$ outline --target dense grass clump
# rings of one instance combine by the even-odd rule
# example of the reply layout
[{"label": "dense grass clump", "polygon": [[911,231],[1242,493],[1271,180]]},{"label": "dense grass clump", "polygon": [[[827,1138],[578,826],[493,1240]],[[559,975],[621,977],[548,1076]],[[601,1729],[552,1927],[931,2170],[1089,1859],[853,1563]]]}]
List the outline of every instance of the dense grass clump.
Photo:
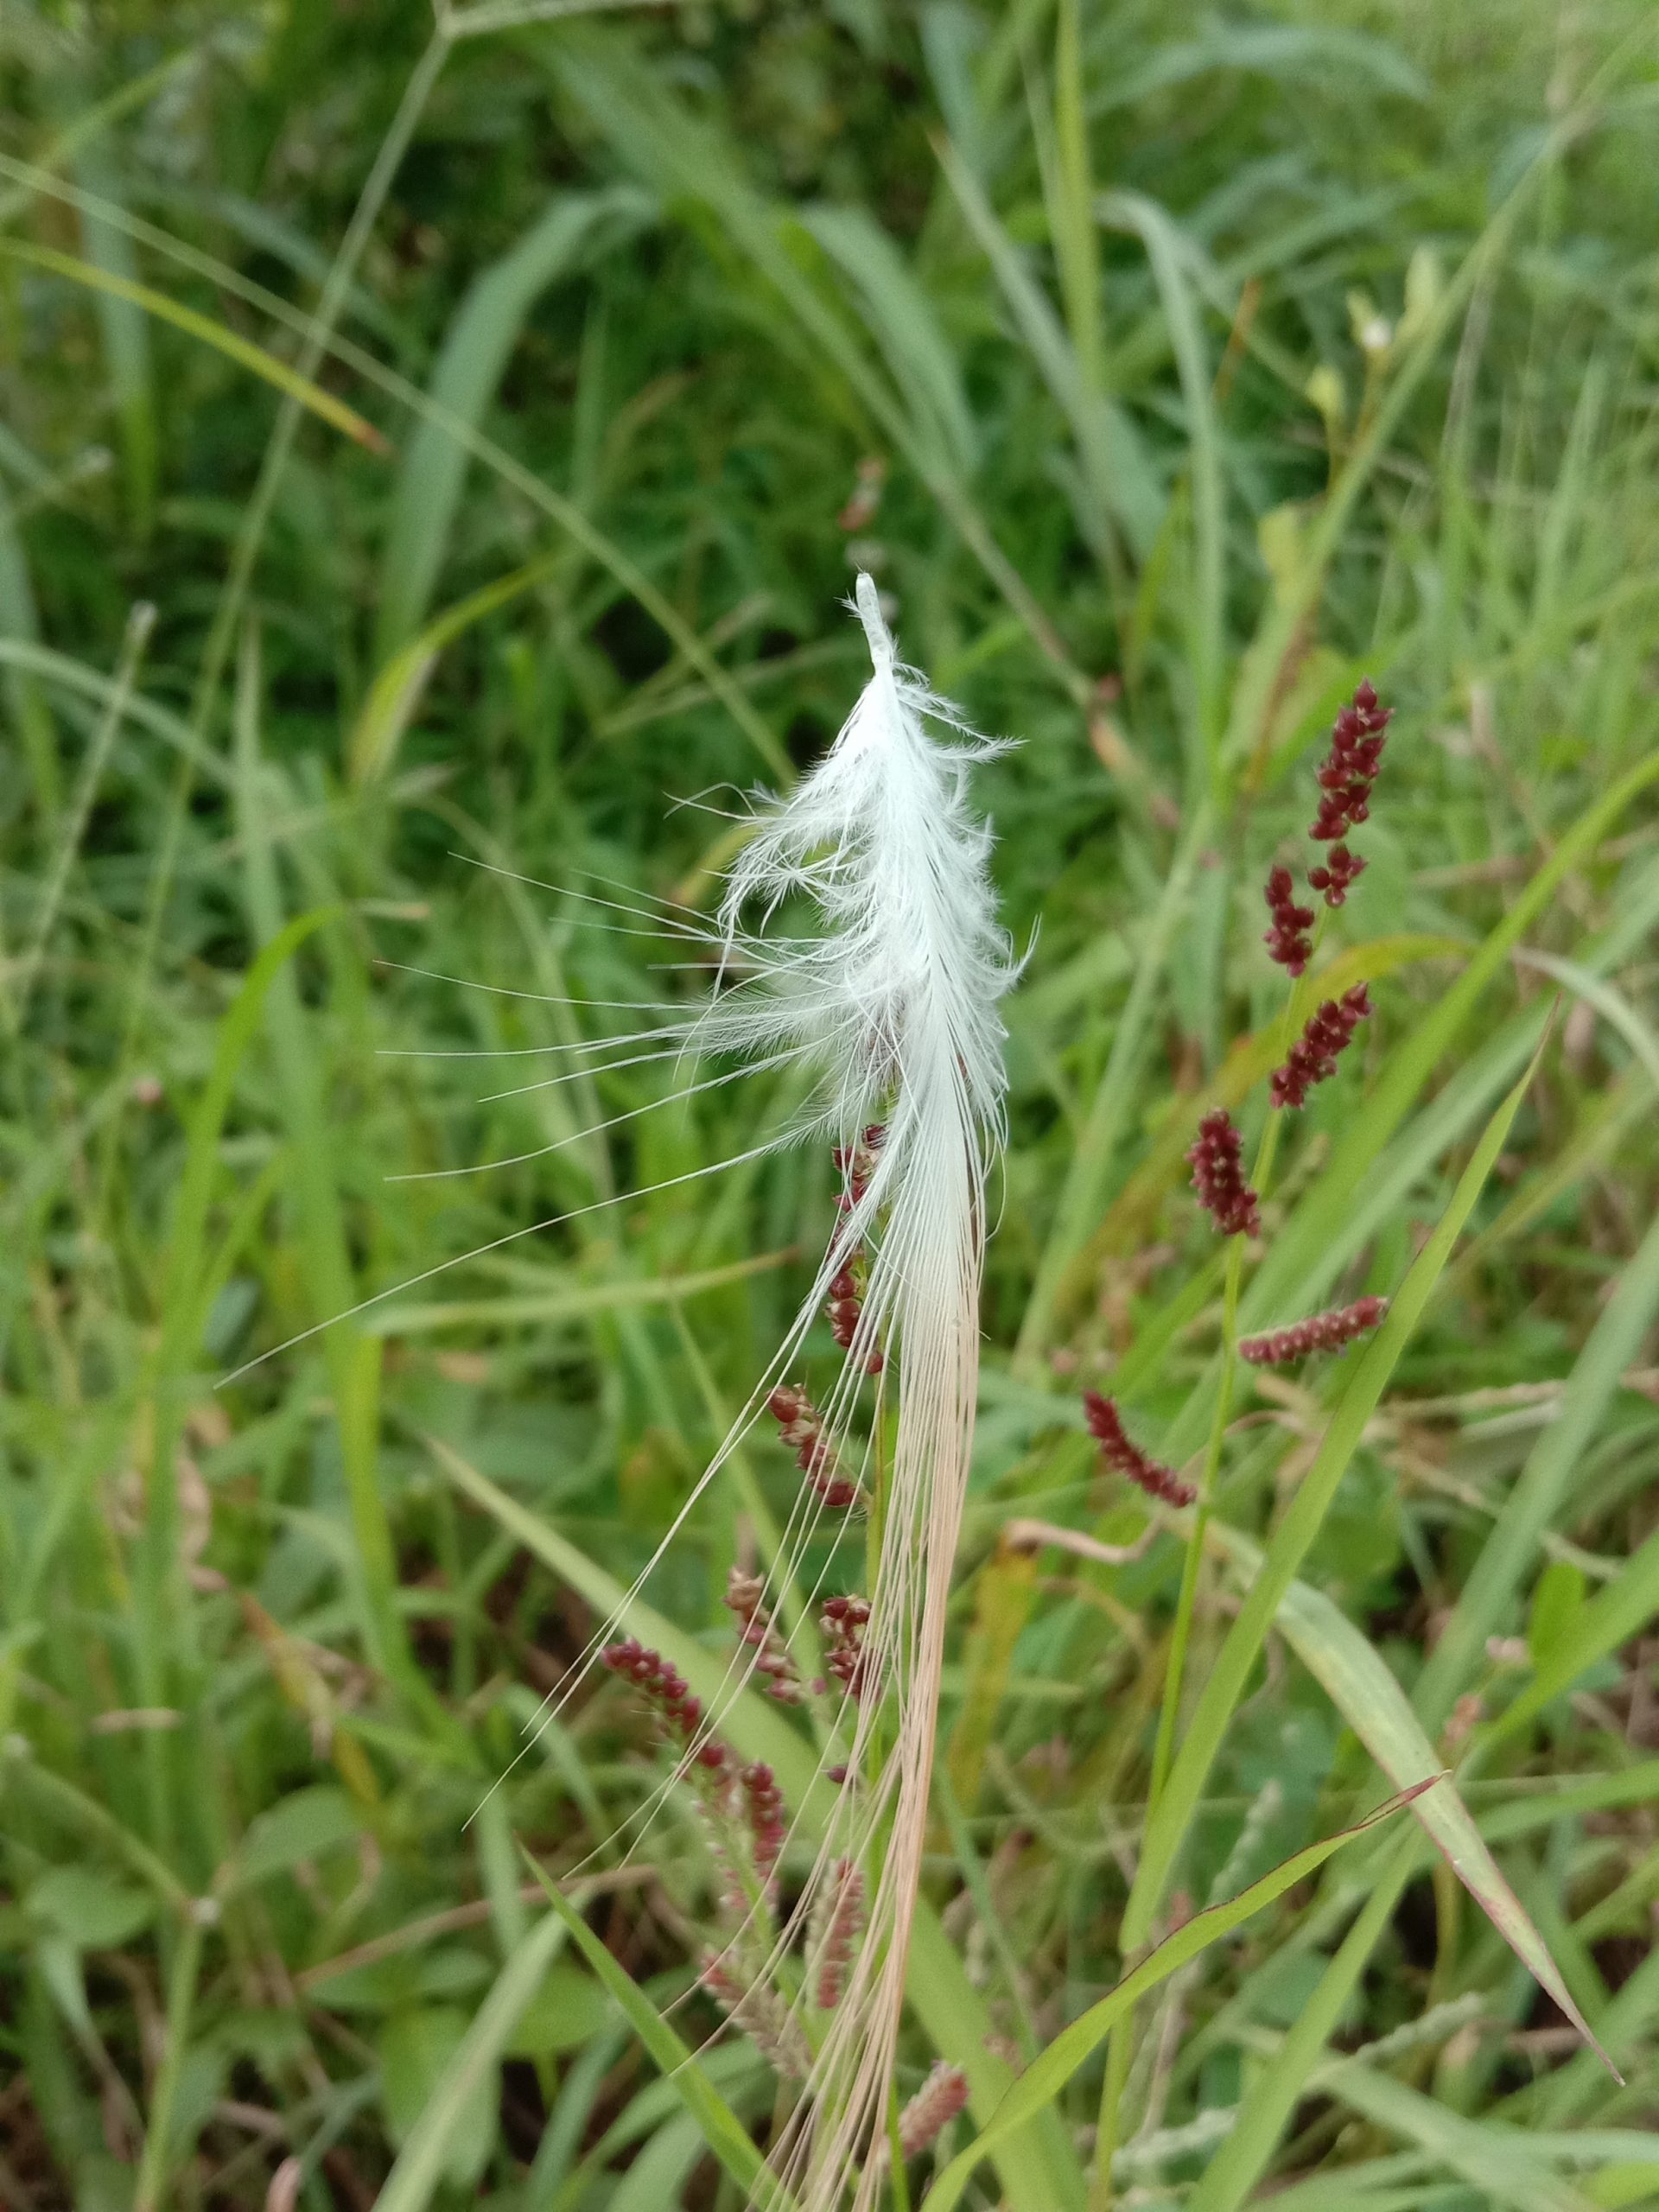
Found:
[{"label": "dense grass clump", "polygon": [[[689,4],[585,16],[524,0],[78,9],[36,1],[0,19],[0,2204],[92,2211],[490,2204],[501,2212],[737,2212],[789,2115],[782,2023],[709,1975],[723,1872],[693,1788],[674,1788],[638,1681],[715,1701],[739,1633],[793,1685],[754,1592],[810,1460],[766,1419],[726,1462],[620,1630],[630,1659],[546,1715],[766,1369],[834,1228],[836,1171],[815,1149],[746,1155],[798,1104],[788,1071],[666,1104],[684,1071],[584,1049],[704,988],[673,920],[707,911],[737,845],[732,787],[783,786],[832,739],[868,668],[837,600],[871,569],[912,660],[1011,751],[976,772],[1006,920],[1031,957],[1007,1006],[1011,1132],[988,1261],[981,1402],[891,2145],[891,2202],[1095,2212],[1110,2204],[1541,2212],[1659,2202],[1659,505],[1656,32],[1647,0],[1155,6],[1133,0]],[[817,1823],[805,1689],[723,1713],[786,1927]],[[1375,790],[1356,811],[1357,724],[1320,785],[1332,723],[1366,677],[1395,713]],[[1189,1181],[1223,1134],[1243,1198],[1206,1217]],[[821,2006],[855,1937],[830,1902],[813,1955]],[[856,1311],[815,1331],[808,1365],[830,1374]],[[815,1553],[782,1613],[812,1627]]]}]

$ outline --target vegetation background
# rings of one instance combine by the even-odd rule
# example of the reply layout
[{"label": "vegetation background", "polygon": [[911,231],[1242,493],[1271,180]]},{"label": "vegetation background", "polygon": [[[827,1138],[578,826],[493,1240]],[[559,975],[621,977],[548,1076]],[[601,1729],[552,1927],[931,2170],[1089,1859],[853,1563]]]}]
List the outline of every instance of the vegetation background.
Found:
[{"label": "vegetation background", "polygon": [[[1224,1735],[1179,1839],[1185,1909],[1225,1897],[1376,1801],[1375,1756],[1465,1756],[1465,1799],[1624,2076],[1618,2088],[1442,1862],[1366,1840],[1308,1876],[1141,2008],[1110,2180],[1084,2181],[1100,2081],[1097,2051],[972,2202],[1580,2212],[1659,2199],[1659,47],[1650,0],[732,0],[588,16],[498,0],[11,1],[0,14],[0,2200],[8,2209],[486,2204],[515,2212],[731,2206],[741,2200],[529,1880],[582,1866],[593,1927],[659,2005],[684,1996],[707,1919],[707,1854],[671,1808],[630,1860],[614,1831],[652,1787],[649,1732],[613,1686],[584,1701],[467,1824],[595,1618],[647,1555],[770,1350],[831,1216],[827,1160],[785,1154],[628,1198],[753,1143],[790,1102],[763,1081],[577,1135],[664,1095],[652,1067],[516,1092],[542,1063],[448,1055],[543,1047],[626,1027],[605,1003],[695,988],[676,956],[576,894],[698,903],[728,848],[719,817],[687,802],[788,775],[831,736],[861,681],[861,640],[839,608],[855,558],[891,593],[905,647],[979,723],[1023,741],[982,777],[1027,982],[1010,1005],[1014,1135],[992,1249],[981,1446],[960,1572],[936,1849],[906,2081],[937,2051],[966,2067],[982,2126],[1008,2070],[1119,1980],[1182,1548],[1165,1535],[1127,1566],[1007,1537],[1033,1516],[1100,1542],[1132,1540],[1145,1506],[1098,1472],[1080,1424],[1084,1381],[1119,1395],[1138,1434],[1175,1460],[1201,1447],[1214,1399],[1220,1280],[1180,1153],[1206,1106],[1234,1103],[1254,1132],[1280,1008],[1260,882],[1310,811],[1311,770],[1332,714],[1363,671],[1399,707],[1371,824],[1369,869],[1320,959],[1369,976],[1379,1007],[1290,1142],[1246,1317],[1282,1320],[1339,1292],[1392,1291],[1474,1160],[1472,1211],[1339,1473],[1299,1586],[1315,1593],[1230,1685]],[[1271,1542],[1355,1370],[1354,1355],[1241,1396],[1221,1465],[1223,1522]],[[696,1513],[650,1595],[683,1637],[721,1649],[722,1588],[788,1497],[785,1456],[758,1436]],[[1214,1562],[1200,1585],[1189,1681],[1202,1684],[1239,1605]],[[762,2128],[772,2078],[750,2044],[716,2048],[709,2077]],[[1535,1072],[1483,1184],[1478,1140],[1541,1040]],[[239,1363],[415,1280],[221,1389]]]}]

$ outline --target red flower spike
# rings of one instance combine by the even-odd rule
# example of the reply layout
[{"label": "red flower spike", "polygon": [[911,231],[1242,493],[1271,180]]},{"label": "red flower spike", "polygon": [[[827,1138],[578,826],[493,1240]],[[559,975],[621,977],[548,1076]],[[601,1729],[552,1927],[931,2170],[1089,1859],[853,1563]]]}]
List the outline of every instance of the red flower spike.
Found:
[{"label": "red flower spike", "polygon": [[869,1602],[855,1595],[830,1598],[822,1608],[821,1626],[824,1640],[826,1669],[855,1702],[860,1699],[866,1686],[867,1667],[863,1643],[870,1612]]},{"label": "red flower spike", "polygon": [[781,1441],[796,1453],[797,1462],[809,1484],[832,1510],[844,1510],[861,1502],[862,1494],[858,1484],[842,1474],[830,1446],[823,1434],[823,1419],[802,1386],[780,1385],[771,1393],[768,1408],[779,1423]]},{"label": "red flower spike", "polygon": [[1343,838],[1350,828],[1368,819],[1370,796],[1377,774],[1391,709],[1381,709],[1370,681],[1363,681],[1333,725],[1332,748],[1318,775],[1321,794],[1317,816],[1308,832],[1315,842],[1332,842]]},{"label": "red flower spike", "polygon": [[936,2063],[921,2088],[899,2114],[898,2131],[899,2153],[907,2159],[917,2155],[935,2140],[944,2127],[965,2107],[969,2085],[963,2069],[942,2060]]},{"label": "red flower spike", "polygon": [[633,1683],[670,1736],[678,1738],[694,1768],[712,1777],[725,1777],[730,1770],[734,1755],[717,1736],[697,1740],[703,1717],[702,1703],[690,1690],[682,1675],[657,1651],[629,1637],[601,1652],[601,1664]]},{"label": "red flower spike", "polygon": [[855,1942],[863,1927],[865,1890],[862,1874],[854,1860],[845,1858],[837,1862],[831,1873],[823,1929],[815,1954],[816,2000],[821,2009],[830,2012],[839,2004]]},{"label": "red flower spike", "polygon": [[1277,1109],[1300,1109],[1309,1090],[1332,1076],[1359,1021],[1372,1012],[1366,985],[1363,982],[1351,988],[1340,1000],[1325,1001],[1310,1018],[1301,1035],[1291,1047],[1286,1063],[1273,1072],[1270,1085],[1271,1103]]},{"label": "red flower spike", "polygon": [[799,1703],[804,1693],[794,1660],[779,1634],[764,1603],[765,1586],[761,1579],[732,1567],[723,1602],[738,1619],[740,1641],[755,1651],[754,1670],[766,1677],[769,1694],[779,1702]]},{"label": "red flower spike", "polygon": [[754,1872],[764,1890],[769,1887],[786,1834],[786,1811],[784,1799],[770,1765],[757,1761],[743,1768],[739,1777],[750,1835]]},{"label": "red flower spike", "polygon": [[1387,1314],[1389,1301],[1384,1298],[1368,1295],[1343,1308],[1324,1312],[1277,1331],[1239,1340],[1239,1357],[1255,1366],[1288,1365],[1316,1352],[1338,1350],[1378,1325]]},{"label": "red flower spike", "polygon": [[1311,889],[1323,893],[1326,906],[1332,908],[1339,907],[1344,903],[1346,893],[1368,865],[1363,857],[1351,854],[1345,844],[1338,843],[1332,848],[1325,864],[1309,869],[1308,880]]},{"label": "red flower spike", "polygon": [[1292,872],[1281,864],[1272,868],[1263,892],[1273,925],[1264,938],[1273,960],[1294,977],[1302,975],[1312,950],[1312,943],[1306,933],[1315,919],[1315,911],[1294,902]]},{"label": "red flower spike", "polygon": [[1202,1119],[1197,1140],[1185,1155],[1193,1170],[1193,1185],[1202,1205],[1210,1212],[1223,1236],[1261,1234],[1258,1196],[1245,1180],[1242,1166],[1242,1140],[1226,1109],[1218,1108]]},{"label": "red flower spike", "polygon": [[1195,1487],[1183,1480],[1173,1469],[1153,1459],[1128,1438],[1114,1401],[1094,1391],[1084,1391],[1083,1400],[1088,1427],[1099,1445],[1108,1466],[1131,1480],[1149,1495],[1179,1509],[1194,1503],[1197,1494]]},{"label": "red flower spike", "polygon": [[[841,1251],[838,1270],[831,1281],[826,1311],[835,1342],[844,1351],[851,1350],[859,1330],[865,1292],[865,1269],[861,1251],[855,1246]],[[848,1187],[836,1196],[837,1211],[846,1217],[863,1200],[875,1170],[875,1157],[887,1135],[882,1124],[868,1125],[857,1146],[832,1147],[834,1166],[846,1178]],[[885,1358],[879,1346],[861,1347],[865,1371],[873,1376],[881,1371]]]}]

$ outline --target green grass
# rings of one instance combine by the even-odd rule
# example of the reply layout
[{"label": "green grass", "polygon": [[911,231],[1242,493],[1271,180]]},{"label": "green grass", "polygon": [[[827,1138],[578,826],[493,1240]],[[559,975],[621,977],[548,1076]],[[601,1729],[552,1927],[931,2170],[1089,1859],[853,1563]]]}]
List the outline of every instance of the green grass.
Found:
[{"label": "green grass", "polygon": [[[122,5],[0,16],[0,2196],[8,2208],[494,2206],[501,2212],[737,2212],[774,2116],[773,2078],[742,2037],[678,2063],[716,2024],[692,1985],[715,1874],[677,1798],[631,1849],[619,1834],[662,1780],[642,1717],[607,1686],[524,1742],[544,1695],[646,1561],[785,1328],[831,1217],[829,1161],[786,1152],[690,1184],[789,1112],[769,1077],[593,1132],[671,1087],[647,1067],[482,1101],[562,1064],[524,1057],[632,1026],[604,1002],[693,992],[671,949],[581,894],[706,900],[729,847],[728,794],[816,758],[861,682],[850,557],[878,563],[908,655],[1016,750],[982,772],[1007,920],[1033,957],[1008,1009],[1013,1132],[987,1286],[982,1418],[945,1684],[938,1821],[914,1935],[900,2089],[950,2058],[971,2099],[938,2154],[941,2205],[1554,2212],[1659,2202],[1659,694],[1658,40],[1645,0],[1118,4],[712,5],[533,23],[530,10]],[[1396,1311],[1372,1348],[1280,1378],[1227,1368],[1229,1286],[1181,1163],[1199,1114],[1225,1101],[1256,1143],[1285,995],[1261,947],[1262,876],[1300,836],[1324,729],[1362,672],[1397,707],[1360,886],[1320,939],[1322,987],[1369,978],[1377,1015],[1277,1148],[1265,1247],[1232,1286],[1244,1330],[1377,1289]],[[726,1669],[726,1568],[776,1540],[793,1471],[759,1433],[699,1504],[632,1619],[708,1691]],[[1127,1561],[1146,1515],[1084,1448],[1079,1387],[1110,1389],[1160,1457],[1214,1465],[1209,1524],[1172,1519]],[[728,1728],[817,1827],[810,1745],[774,1707],[746,1697]],[[1452,1760],[1458,1772],[1371,1829],[1367,1816]],[[1013,1548],[1022,1518],[1084,1541]],[[521,1846],[580,1916],[549,1910]],[[1625,2079],[1573,2040],[1576,2008]]]}]

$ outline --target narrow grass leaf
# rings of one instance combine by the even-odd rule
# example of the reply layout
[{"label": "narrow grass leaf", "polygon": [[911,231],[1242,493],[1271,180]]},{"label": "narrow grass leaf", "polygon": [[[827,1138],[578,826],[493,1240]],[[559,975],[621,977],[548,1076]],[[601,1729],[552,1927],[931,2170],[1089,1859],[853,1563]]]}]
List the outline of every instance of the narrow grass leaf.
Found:
[{"label": "narrow grass leaf", "polygon": [[220,352],[355,442],[378,454],[389,453],[391,445],[375,426],[349,406],[274,355],[238,333],[158,291],[78,257],[24,240],[0,238],[0,255],[60,276],[94,291],[125,300]]},{"label": "narrow grass leaf", "polygon": [[1490,1636],[1499,1630],[1535,1560],[1540,1541],[1568,1497],[1574,1474],[1608,1412],[1659,1308],[1659,1221],[1655,1222],[1623,1271],[1567,1380],[1557,1417],[1542,1433],[1510,1491],[1423,1672],[1413,1700],[1427,1727],[1442,1726],[1459,1694],[1470,1681]]},{"label": "narrow grass leaf", "polygon": [[546,1892],[549,1902],[628,2020],[636,2035],[684,2104],[712,2151],[751,2203],[789,2212],[794,2200],[766,2165],[742,2124],[708,2077],[693,2053],[526,1850],[524,1859]]},{"label": "narrow grass leaf", "polygon": [[395,652],[378,671],[346,742],[347,779],[356,786],[385,776],[392,766],[398,747],[442,652],[470,627],[553,575],[563,563],[561,556],[544,556],[521,566],[450,606]]},{"label": "narrow grass leaf", "polygon": [[949,2212],[959,2202],[977,2164],[1012,2133],[1052,2102],[1119,2021],[1152,1988],[1313,1872],[1346,1845],[1398,1811],[1417,1794],[1408,1790],[1353,1827],[1304,1848],[1233,1898],[1201,1912],[1173,1933],[1109,1993],[1060,2032],[1035,2061],[1019,2075],[987,2126],[940,2175],[927,2199],[929,2212]]},{"label": "narrow grass leaf", "polygon": [[519,2019],[565,1942],[569,1930],[562,1898],[560,1915],[550,1914],[534,1925],[507,1961],[439,2079],[376,2200],[378,2212],[422,2212],[445,2183],[452,2139],[484,2102],[493,2106],[497,2097],[496,2072]]},{"label": "narrow grass leaf", "polygon": [[440,578],[472,454],[454,427],[477,428],[493,398],[531,309],[541,295],[571,270],[601,241],[617,245],[649,219],[653,205],[635,189],[613,188],[598,193],[559,194],[513,245],[474,279],[448,329],[428,388],[432,408],[410,442],[399,473],[385,533],[378,594],[377,657],[387,663],[421,624]]},{"label": "narrow grass leaf", "polygon": [[1436,1227],[1394,1298],[1384,1326],[1363,1355],[1333,1412],[1316,1454],[1275,1534],[1197,1702],[1161,1797],[1149,1819],[1124,1924],[1123,1942],[1131,1947],[1144,1941],[1230,1720],[1246,1687],[1276,1611],[1319,1531],[1345,1470],[1499,1154],[1534,1071],[1530,1066],[1493,1115]]},{"label": "narrow grass leaf", "polygon": [[[1397,1789],[1428,1784],[1413,1802],[1414,1814],[1482,1910],[1535,1979],[1613,2072],[1534,1923],[1503,1874],[1400,1684],[1374,1648],[1331,1599],[1306,1583],[1293,1580],[1280,1600],[1274,1623]],[[1262,1553],[1253,1542],[1219,1522],[1211,1523],[1211,1534],[1249,1578],[1260,1570]]]}]

